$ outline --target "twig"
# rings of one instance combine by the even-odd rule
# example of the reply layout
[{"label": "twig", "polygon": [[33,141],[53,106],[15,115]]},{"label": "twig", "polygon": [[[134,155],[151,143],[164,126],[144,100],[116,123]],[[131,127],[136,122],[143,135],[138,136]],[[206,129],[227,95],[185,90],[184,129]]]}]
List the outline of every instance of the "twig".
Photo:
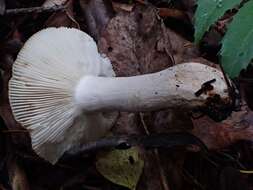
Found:
[{"label": "twig", "polygon": [[240,170],[240,173],[247,174],[253,174],[253,171],[251,170]]},{"label": "twig", "polygon": [[118,136],[106,137],[95,141],[80,145],[79,147],[76,147],[71,150],[67,152],[66,156],[71,157],[79,155],[85,153],[93,151],[93,152],[98,150],[115,148],[118,149],[127,149],[134,146],[141,146],[144,148],[152,149],[159,148],[169,148],[177,146],[185,146],[191,144],[199,146],[203,152],[203,153],[207,153],[208,152],[207,148],[200,139],[189,133],[181,132],[176,132],[172,133],[165,133],[145,135],[134,135]]},{"label": "twig", "polygon": [[137,2],[141,4],[146,5],[148,3],[147,0],[134,0]]},{"label": "twig", "polygon": [[191,175],[188,171],[184,169],[183,174],[184,177],[188,179],[187,180],[199,188],[199,189],[204,190],[206,189],[200,182]]},{"label": "twig", "polygon": [[76,24],[77,27],[80,31],[80,26],[78,22],[72,17],[68,11],[65,11],[67,16],[72,22]]},{"label": "twig", "polygon": [[162,17],[169,17],[177,19],[183,20],[187,18],[184,12],[180,10],[167,8],[160,8],[158,9],[159,11],[159,15]]},{"label": "twig", "polygon": [[[165,174],[165,173],[161,165],[160,157],[159,154],[158,149],[154,149],[155,158],[159,169],[160,177],[161,182],[164,190],[170,190]],[[144,129],[147,135],[150,135],[150,132],[149,132],[146,124],[143,118],[143,114],[141,112],[140,114],[141,122]]]},{"label": "twig", "polygon": [[[18,159],[25,159],[31,161],[29,162],[33,162],[41,164],[48,164],[46,165],[50,164],[49,162],[41,158],[36,155],[34,155],[31,153],[27,153],[22,151],[16,150],[15,153]],[[54,165],[60,168],[67,169],[75,171],[80,171],[80,169],[78,168],[73,167],[65,164],[57,163]]]},{"label": "twig", "polygon": [[19,14],[36,13],[49,12],[53,12],[66,9],[66,6],[64,5],[54,5],[56,6],[48,7],[43,7],[45,6],[37,7],[24,8],[10,9],[6,9],[4,15],[14,15]]},{"label": "twig", "polygon": [[2,130],[1,133],[30,133],[28,131],[24,130]]}]

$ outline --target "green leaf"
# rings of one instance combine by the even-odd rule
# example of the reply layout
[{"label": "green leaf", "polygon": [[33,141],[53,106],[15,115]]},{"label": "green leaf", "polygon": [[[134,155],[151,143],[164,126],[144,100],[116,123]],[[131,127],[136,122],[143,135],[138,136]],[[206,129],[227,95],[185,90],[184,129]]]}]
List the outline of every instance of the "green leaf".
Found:
[{"label": "green leaf", "polygon": [[244,4],[244,5],[234,17],[232,21],[228,27],[228,29],[222,41],[222,46],[220,54],[221,56],[221,62],[224,69],[227,74],[232,78],[237,77],[242,69],[246,68],[250,62],[253,57],[253,2],[252,0]]},{"label": "green leaf", "polygon": [[137,148],[130,148],[132,149],[124,150],[113,150],[109,152],[98,155],[98,159],[96,163],[96,167],[99,172],[107,179],[116,184],[121,185],[130,189],[133,190],[135,189],[140,177],[141,176],[144,164],[144,161],[140,158],[139,153]]},{"label": "green leaf", "polygon": [[199,43],[203,36],[206,31],[209,30],[210,26],[214,23],[222,16],[223,16],[226,11],[233,8],[233,7],[241,2],[241,0],[197,0],[197,4],[198,6],[194,16],[195,22],[195,33],[194,35],[195,39],[195,43]]}]

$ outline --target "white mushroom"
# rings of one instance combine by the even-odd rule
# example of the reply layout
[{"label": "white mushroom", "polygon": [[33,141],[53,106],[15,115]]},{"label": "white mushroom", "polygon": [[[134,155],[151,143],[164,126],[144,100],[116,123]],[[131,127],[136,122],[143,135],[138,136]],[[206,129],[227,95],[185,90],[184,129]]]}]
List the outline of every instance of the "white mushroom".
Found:
[{"label": "white mushroom", "polygon": [[[117,114],[110,111],[129,111],[131,112],[156,110],[161,108],[178,107],[192,107],[205,104],[207,98],[215,94],[219,95],[224,100],[228,98],[227,86],[222,74],[219,70],[199,63],[187,63],[176,65],[160,72],[138,76],[128,77],[114,77],[114,72],[109,60],[104,56],[99,54],[97,48],[96,44],[92,38],[80,30],[67,28],[49,28],[41,31],[32,36],[25,44],[18,56],[13,66],[13,75],[9,83],[9,97],[12,110],[16,120],[29,130],[32,142],[32,146],[38,155],[54,164],[61,157],[64,152],[82,143],[96,139],[102,136],[110,129],[114,122]],[[213,79],[217,80],[212,84],[213,90],[209,93],[204,93],[197,97],[194,93],[201,88],[201,85],[205,82]]]}]

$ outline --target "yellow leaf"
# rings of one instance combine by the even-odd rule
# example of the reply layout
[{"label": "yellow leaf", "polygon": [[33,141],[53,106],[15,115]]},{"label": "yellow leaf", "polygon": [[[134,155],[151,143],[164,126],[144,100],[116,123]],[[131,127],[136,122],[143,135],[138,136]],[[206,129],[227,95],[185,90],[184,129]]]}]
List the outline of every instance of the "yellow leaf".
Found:
[{"label": "yellow leaf", "polygon": [[135,189],[143,170],[144,162],[140,156],[137,148],[130,148],[132,149],[124,150],[115,150],[97,155],[97,158],[96,167],[100,174],[101,174],[107,179],[116,184],[124,186],[132,190],[134,190]]}]

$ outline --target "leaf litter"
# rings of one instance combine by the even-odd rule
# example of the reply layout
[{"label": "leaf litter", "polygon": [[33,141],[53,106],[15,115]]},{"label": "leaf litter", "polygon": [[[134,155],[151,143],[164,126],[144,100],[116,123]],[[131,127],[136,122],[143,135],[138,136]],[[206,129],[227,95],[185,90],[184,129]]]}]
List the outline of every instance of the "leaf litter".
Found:
[{"label": "leaf litter", "polygon": [[[73,157],[63,157],[58,164],[52,166],[39,158],[31,151],[30,140],[25,130],[14,120],[8,101],[8,81],[11,75],[11,66],[22,44],[35,32],[45,27],[54,26],[65,26],[78,28],[89,33],[97,40],[100,52],[105,53],[109,57],[118,76],[128,76],[154,72],[182,62],[191,61],[199,61],[205,64],[219,67],[213,62],[204,58],[209,56],[201,49],[189,41],[176,30],[172,30],[170,26],[175,18],[179,25],[192,24],[192,16],[190,12],[194,5],[194,1],[186,1],[170,2],[158,1],[153,4],[134,1],[130,5],[128,1],[116,1],[112,3],[122,3],[113,9],[111,1],[96,0],[92,1],[81,0],[79,1],[47,1],[48,5],[52,6],[56,4],[67,6],[62,10],[56,10],[52,12],[35,12],[18,15],[1,16],[0,43],[1,93],[0,103],[1,127],[0,156],[4,167],[0,167],[1,176],[9,176],[0,178],[0,184],[5,189],[115,189],[125,189],[121,185],[134,189],[163,189],[167,186],[161,185],[166,183],[170,189],[190,189],[201,188],[210,189],[214,187],[226,189],[235,189],[242,184],[247,187],[252,187],[251,174],[241,174],[239,170],[246,171],[252,168],[252,144],[248,142],[252,139],[252,113],[247,107],[221,122],[217,123],[206,116],[198,119],[191,119],[188,113],[184,113],[179,110],[166,110],[144,114],[144,120],[150,133],[188,132],[193,134],[211,150],[209,157],[202,156],[198,149],[193,149],[189,146],[158,149],[159,161],[153,152],[142,147],[125,150],[113,150],[93,151],[79,154]],[[112,131],[113,136],[126,135],[145,135],[140,116],[136,113],[121,113]],[[4,10],[24,8],[42,7],[45,2],[41,1],[0,1],[0,8],[2,15]],[[175,17],[166,15],[163,23],[154,5],[165,8],[175,9],[186,16]],[[115,174],[113,169],[107,169],[105,174],[100,170],[108,165],[113,168],[117,168],[125,177]],[[163,168],[162,176],[157,165],[157,161]],[[137,167],[130,170],[133,159]],[[236,185],[232,187],[225,181],[232,181]],[[228,155],[234,159],[225,159],[224,155]],[[212,174],[214,180],[208,180]],[[103,178],[101,174],[108,176]]]}]

